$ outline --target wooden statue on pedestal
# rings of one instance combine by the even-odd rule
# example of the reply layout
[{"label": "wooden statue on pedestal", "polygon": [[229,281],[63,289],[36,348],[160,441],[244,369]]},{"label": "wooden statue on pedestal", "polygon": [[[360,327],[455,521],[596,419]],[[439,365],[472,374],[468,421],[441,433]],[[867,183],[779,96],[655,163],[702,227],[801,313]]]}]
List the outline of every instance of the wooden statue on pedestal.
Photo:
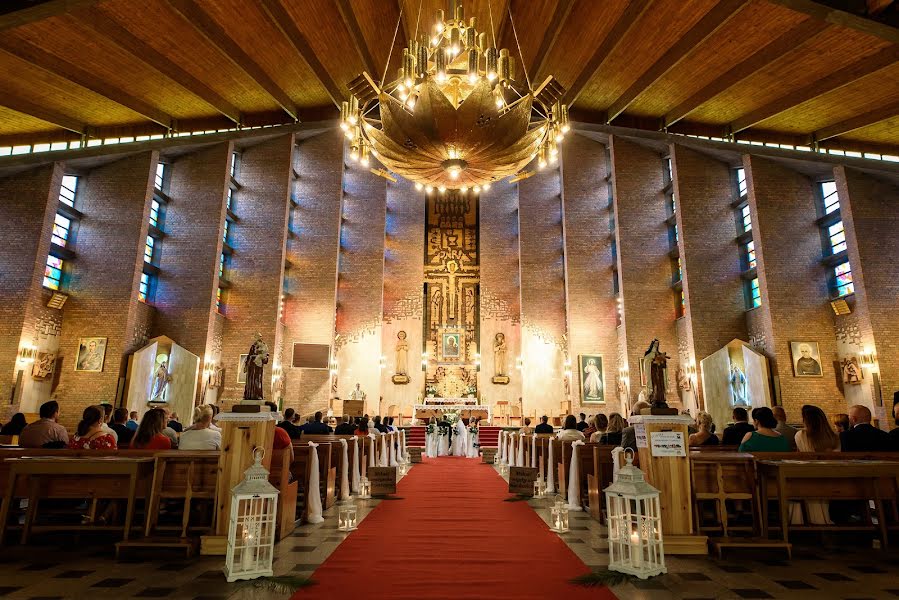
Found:
[{"label": "wooden statue on pedestal", "polygon": [[261,334],[257,333],[249,350],[243,368],[246,374],[245,388],[243,397],[244,401],[256,401],[261,402],[263,399],[263,376],[264,366],[269,362],[270,356],[268,346],[263,342]]},{"label": "wooden statue on pedestal", "polygon": [[659,349],[659,340],[654,338],[640,363],[646,376],[646,388],[648,401],[654,409],[668,409],[665,392],[668,384],[667,361],[670,357]]}]

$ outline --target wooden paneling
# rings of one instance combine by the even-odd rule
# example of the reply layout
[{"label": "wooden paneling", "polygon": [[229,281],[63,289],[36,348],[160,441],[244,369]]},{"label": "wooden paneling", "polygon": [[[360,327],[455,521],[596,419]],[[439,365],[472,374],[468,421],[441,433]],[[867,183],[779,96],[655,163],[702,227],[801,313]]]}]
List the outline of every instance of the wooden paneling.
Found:
[{"label": "wooden paneling", "polygon": [[899,147],[897,147],[897,131],[899,131],[899,115],[878,123],[852,132],[833,141],[837,145],[844,143],[848,144],[854,141],[865,143],[868,142],[892,145],[891,153],[894,155],[899,155]]},{"label": "wooden paneling", "polygon": [[[379,81],[383,74],[386,62],[390,53],[390,66],[387,71],[389,77],[396,74],[401,65],[403,50],[407,45],[408,41],[402,26],[396,34],[396,39],[392,54],[390,52],[390,41],[393,37],[397,24],[400,3],[388,2],[384,0],[348,0],[354,13],[365,43],[374,61],[376,69],[372,75]],[[411,27],[414,32],[415,15],[412,15]],[[409,15],[404,15],[405,20]]]},{"label": "wooden paneling", "polygon": [[37,136],[54,132],[61,132],[57,126],[53,126],[42,120],[0,105],[0,130],[6,136],[33,133]]}]

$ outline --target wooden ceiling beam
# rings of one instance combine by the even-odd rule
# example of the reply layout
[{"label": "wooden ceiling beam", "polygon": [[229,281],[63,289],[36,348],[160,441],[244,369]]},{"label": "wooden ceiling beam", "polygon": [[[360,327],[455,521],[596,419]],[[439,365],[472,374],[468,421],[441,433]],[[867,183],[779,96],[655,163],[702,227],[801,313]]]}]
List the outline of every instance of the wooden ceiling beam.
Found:
[{"label": "wooden ceiling beam", "polygon": [[409,16],[405,8],[405,0],[397,0],[397,5],[401,21],[401,26],[405,41],[404,45],[408,46],[410,41],[412,40],[411,35],[412,35],[409,23]]},{"label": "wooden ceiling beam", "polygon": [[[508,25],[510,21],[511,0],[506,0],[502,4],[501,11],[492,17],[496,32],[496,39],[495,46],[501,49]],[[488,18],[486,22],[478,24],[479,30],[488,33],[488,40],[493,41],[493,30],[489,27],[491,26],[489,8],[492,4],[488,3]]]},{"label": "wooden ceiling beam", "polygon": [[723,26],[748,4],[748,0],[720,0],[717,4],[707,13],[645,72],[618,98],[611,104],[607,110],[608,117],[610,122],[622,113],[645,92],[675,67],[693,51]]},{"label": "wooden ceiling beam", "polygon": [[818,130],[811,135],[809,141],[810,144],[843,135],[864,127],[878,123],[894,117],[899,116],[899,101],[887,105],[830,125]]},{"label": "wooden ceiling beam", "polygon": [[828,6],[820,2],[809,0],[766,0],[769,2],[832,24],[848,28],[889,41],[894,44],[899,44],[899,28],[875,20],[860,16]]},{"label": "wooden ceiling beam", "polygon": [[92,73],[80,67],[23,40],[6,37],[0,39],[0,49],[33,65],[104,97],[168,129],[173,129],[175,119],[161,110],[111,85]]},{"label": "wooden ceiling beam", "polygon": [[81,22],[92,29],[99,35],[108,39],[139,60],[163,74],[188,92],[205,102],[234,123],[241,123],[240,110],[216,92],[151,46],[126,29],[98,8],[93,7],[85,12]]},{"label": "wooden ceiling beam", "polygon": [[[3,6],[4,13],[0,15],[0,31],[17,27],[52,17],[63,15],[69,12],[89,7],[98,3],[102,0],[49,0],[36,3],[32,2],[24,8],[10,10],[11,7]],[[24,1],[17,3],[24,6]]]},{"label": "wooden ceiling beam", "polygon": [[284,90],[266,73],[262,67],[245,52],[216,21],[192,0],[169,0],[169,4],[200,34],[249,77],[275,101],[286,113],[296,120],[298,116],[297,108],[294,103]]},{"label": "wooden ceiling beam", "polygon": [[300,56],[307,64],[322,84],[334,104],[339,107],[344,99],[344,94],[319,60],[306,39],[280,0],[261,0],[262,5],[271,22],[279,29]]},{"label": "wooden ceiling beam", "polygon": [[713,80],[702,89],[668,112],[663,121],[663,130],[684,118],[704,104],[759,71],[787,53],[794,50],[813,37],[827,29],[828,25],[815,19],[808,19],[791,29],[738,64],[722,75]]},{"label": "wooden ceiling beam", "polygon": [[75,133],[84,134],[87,129],[87,125],[75,118],[41,106],[15,95],[6,89],[0,98],[0,105],[20,113],[30,116]]},{"label": "wooden ceiling beam", "polygon": [[890,46],[874,54],[860,59],[849,65],[769,103],[735,120],[730,126],[730,132],[736,133],[780,114],[798,105],[848,85],[859,79],[872,74],[896,62],[899,58],[899,46]]},{"label": "wooden ceiling beam", "polygon": [[546,62],[562,31],[564,25],[575,3],[575,0],[558,0],[557,4],[549,24],[544,34],[543,38],[535,56],[535,63],[531,67],[531,72],[532,76],[535,80],[539,80],[539,76],[546,65]]},{"label": "wooden ceiling beam", "polygon": [[652,0],[634,0],[628,4],[611,29],[578,76],[574,84],[570,86],[566,96],[566,104],[573,105],[605,61],[635,24],[650,6]]},{"label": "wooden ceiling beam", "polygon": [[360,58],[366,70],[373,75],[378,75],[377,66],[370,52],[361,29],[348,0],[335,0],[339,12],[345,26],[349,33],[356,51]]}]

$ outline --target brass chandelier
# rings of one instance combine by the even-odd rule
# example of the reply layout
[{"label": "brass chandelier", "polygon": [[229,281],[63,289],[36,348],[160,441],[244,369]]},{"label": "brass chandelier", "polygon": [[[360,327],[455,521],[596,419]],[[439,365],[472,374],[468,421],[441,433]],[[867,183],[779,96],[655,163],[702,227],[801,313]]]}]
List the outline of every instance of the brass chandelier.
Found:
[{"label": "brass chandelier", "polygon": [[379,85],[365,72],[350,84],[350,100],[342,103],[340,125],[349,141],[351,159],[368,166],[372,156],[389,170],[414,182],[419,190],[443,192],[447,189],[478,192],[503,178],[521,179],[534,174],[521,171],[536,158],[538,169],[557,161],[558,148],[569,128],[567,106],[558,103],[565,90],[550,76],[534,90],[525,71],[525,82],[516,77],[515,61],[507,49],[496,50],[496,39],[478,31],[475,17],[465,22],[461,0],[449,0],[449,18],[445,18],[443,10],[436,10],[436,23],[430,33],[421,34],[404,50],[401,67],[395,81]]}]

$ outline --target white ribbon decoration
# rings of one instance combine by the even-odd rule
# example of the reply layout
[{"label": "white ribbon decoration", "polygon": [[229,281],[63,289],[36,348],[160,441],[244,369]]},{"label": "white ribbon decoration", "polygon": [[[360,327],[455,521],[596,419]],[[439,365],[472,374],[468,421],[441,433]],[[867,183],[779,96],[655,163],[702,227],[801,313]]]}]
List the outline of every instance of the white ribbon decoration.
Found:
[{"label": "white ribbon decoration", "polygon": [[525,452],[526,438],[522,434],[518,434],[519,441],[518,448],[517,465],[521,467],[525,467]]},{"label": "white ribbon decoration", "polygon": [[571,446],[572,450],[571,463],[569,470],[568,493],[568,507],[569,511],[581,511],[580,498],[579,459],[578,461],[578,446],[584,445],[584,442],[580,440],[574,440]]},{"label": "white ribbon decoration", "polygon": [[310,470],[311,472],[308,489],[306,490],[308,510],[308,523],[320,523],[324,521],[322,514],[322,505],[320,489],[319,466],[319,462],[316,449],[319,445],[308,441],[310,456]]},{"label": "white ribbon decoration", "polygon": [[532,439],[531,452],[531,456],[530,465],[533,469],[537,467],[536,439],[536,434],[532,434],[531,441]]},{"label": "white ribbon decoration", "polygon": [[394,434],[391,439],[389,444],[390,448],[390,457],[389,466],[395,467],[399,467],[397,456],[399,450],[397,446],[398,442],[398,435]]},{"label": "white ribbon decoration", "polygon": [[517,433],[513,432],[510,436],[508,452],[509,458],[509,466],[514,467],[518,466],[516,455],[516,447]]},{"label": "white ribbon decoration", "polygon": [[340,485],[340,499],[345,500],[350,497],[349,476],[348,445],[346,439],[340,439],[339,441],[342,447],[342,473]]},{"label": "white ribbon decoration", "polygon": [[555,486],[553,462],[554,459],[553,454],[553,438],[547,439],[548,444],[548,455],[546,465],[546,485],[547,493],[554,494],[555,492]]},{"label": "white ribbon decoration", "polygon": [[388,452],[387,447],[388,445],[386,441],[388,436],[385,434],[381,434],[381,447],[379,467],[385,467],[389,466]]},{"label": "white ribbon decoration", "polygon": [[505,463],[505,436],[506,432],[502,429],[499,433],[499,460],[500,464]]},{"label": "white ribbon decoration", "polygon": [[406,445],[406,440],[405,431],[404,429],[400,431],[400,442],[401,452],[400,456],[404,462],[408,460]]},{"label": "white ribbon decoration", "polygon": [[360,445],[358,436],[354,436],[353,440],[354,446],[353,473],[352,471],[352,494],[359,494],[360,474]]},{"label": "white ribbon decoration", "polygon": [[368,467],[376,467],[376,456],[375,458],[377,448],[376,443],[376,437],[374,433],[369,434],[370,442],[369,463]]}]

